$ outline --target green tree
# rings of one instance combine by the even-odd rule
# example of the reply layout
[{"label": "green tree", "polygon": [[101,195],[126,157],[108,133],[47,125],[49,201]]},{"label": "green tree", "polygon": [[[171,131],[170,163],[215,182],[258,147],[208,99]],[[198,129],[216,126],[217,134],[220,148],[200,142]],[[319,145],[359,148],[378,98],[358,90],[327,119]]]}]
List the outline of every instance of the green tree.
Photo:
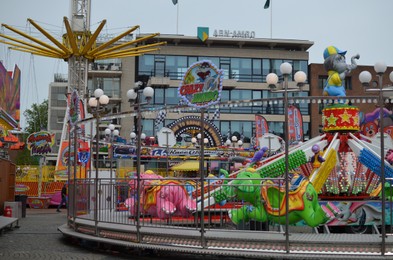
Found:
[{"label": "green tree", "polygon": [[26,124],[25,131],[29,134],[43,130],[47,129],[48,117],[48,100],[44,100],[41,104],[38,104],[34,103],[30,109],[26,109],[23,114],[24,115],[26,120]]}]

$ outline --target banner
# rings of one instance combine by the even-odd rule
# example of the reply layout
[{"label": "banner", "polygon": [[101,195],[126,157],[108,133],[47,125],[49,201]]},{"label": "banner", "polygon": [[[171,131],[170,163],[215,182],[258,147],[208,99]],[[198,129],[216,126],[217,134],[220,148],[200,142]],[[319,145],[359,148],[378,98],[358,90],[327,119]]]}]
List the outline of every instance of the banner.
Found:
[{"label": "banner", "polygon": [[256,146],[259,146],[259,140],[264,134],[268,133],[268,125],[266,119],[261,115],[255,115],[255,119],[256,133]]},{"label": "banner", "polygon": [[[59,155],[57,161],[56,167],[56,171],[67,169],[68,165],[68,161],[70,158],[72,167],[74,164],[74,147],[75,146],[71,145],[71,149],[69,149],[68,140],[64,140],[61,144]],[[82,150],[87,151],[89,151],[89,146],[88,142],[82,141],[78,141],[79,147],[78,152]],[[90,168],[90,164],[91,158],[90,153],[89,155],[86,162],[84,162],[84,165],[86,169]],[[80,157],[78,157],[77,156],[78,162]]]},{"label": "banner", "polygon": [[302,115],[300,111],[296,106],[290,105],[288,108],[288,117],[289,143],[290,144],[296,141],[303,141],[303,124]]}]

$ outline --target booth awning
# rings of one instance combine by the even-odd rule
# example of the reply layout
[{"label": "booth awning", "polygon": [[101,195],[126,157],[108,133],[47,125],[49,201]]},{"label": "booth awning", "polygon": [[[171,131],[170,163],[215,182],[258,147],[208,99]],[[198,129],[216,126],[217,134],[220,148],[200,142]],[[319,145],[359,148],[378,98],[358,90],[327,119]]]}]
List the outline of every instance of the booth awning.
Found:
[{"label": "booth awning", "polygon": [[177,171],[197,171],[199,170],[199,166],[200,162],[198,161],[187,161],[183,162],[171,167],[172,170]]}]

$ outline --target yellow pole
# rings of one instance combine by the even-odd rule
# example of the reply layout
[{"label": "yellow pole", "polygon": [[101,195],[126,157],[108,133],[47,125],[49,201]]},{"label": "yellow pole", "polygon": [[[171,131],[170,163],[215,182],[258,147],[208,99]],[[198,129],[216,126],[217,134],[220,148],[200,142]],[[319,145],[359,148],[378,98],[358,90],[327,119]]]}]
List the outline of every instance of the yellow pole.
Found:
[{"label": "yellow pole", "polygon": [[29,22],[38,30],[52,42],[58,47],[62,50],[67,54],[71,54],[70,50],[68,49],[47,32],[41,27],[37,24],[31,19],[28,19]]},{"label": "yellow pole", "polygon": [[74,55],[79,56],[79,51],[77,45],[76,38],[75,40],[74,34],[72,30],[68,20],[67,17],[64,17],[64,25],[65,23],[66,30],[68,37],[69,43],[71,46]]},{"label": "yellow pole", "polygon": [[121,34],[109,41],[103,44],[91,51],[86,54],[90,55],[93,55],[98,52],[102,50],[108,46],[116,42],[125,36],[129,34],[135,30],[139,28],[139,25],[137,25],[132,28]]},{"label": "yellow pole", "polygon": [[93,45],[102,29],[106,23],[106,20],[103,20],[99,26],[90,38],[89,40],[84,47],[81,53],[81,55],[85,55]]},{"label": "yellow pole", "polygon": [[104,50],[99,51],[94,54],[98,55],[103,54],[109,52],[123,48],[127,46],[132,45],[139,42],[152,38],[158,35],[159,35],[159,33],[155,33],[155,34],[150,35],[136,40],[127,42],[111,48]]},{"label": "yellow pole", "polygon": [[149,49],[138,51],[132,51],[130,50],[118,52],[113,53],[109,53],[105,55],[100,55],[96,56],[96,59],[107,59],[113,57],[122,57],[122,55],[126,55],[133,54],[137,56],[137,55],[141,55],[148,52],[158,51],[160,49],[158,48],[152,48],[154,49]]},{"label": "yellow pole", "polygon": [[[23,45],[17,44],[14,43],[1,40],[0,39],[0,43],[2,43],[16,47],[16,48],[9,47],[11,48],[9,49],[25,49],[25,51],[40,52],[46,53],[46,54],[55,56],[57,55],[58,57],[58,54],[46,49],[42,48],[38,46],[28,47]],[[28,46],[30,46],[29,44]]]},{"label": "yellow pole", "polygon": [[64,55],[65,53],[61,50],[54,47],[44,42],[37,39],[22,32],[5,24],[3,24],[1,25],[8,29],[22,36],[39,44],[40,45],[52,50],[60,54]]}]

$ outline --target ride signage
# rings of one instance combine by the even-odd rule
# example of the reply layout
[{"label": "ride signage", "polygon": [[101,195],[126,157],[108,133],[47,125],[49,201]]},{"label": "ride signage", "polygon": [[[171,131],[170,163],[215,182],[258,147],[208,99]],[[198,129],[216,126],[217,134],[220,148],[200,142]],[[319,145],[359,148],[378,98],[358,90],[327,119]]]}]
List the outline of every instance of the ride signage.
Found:
[{"label": "ride signage", "polygon": [[190,66],[187,70],[182,80],[178,89],[178,96],[190,106],[198,108],[205,108],[210,106],[219,102],[221,96],[223,77],[223,71],[218,69],[214,64],[207,60],[203,60],[195,63]]}]

